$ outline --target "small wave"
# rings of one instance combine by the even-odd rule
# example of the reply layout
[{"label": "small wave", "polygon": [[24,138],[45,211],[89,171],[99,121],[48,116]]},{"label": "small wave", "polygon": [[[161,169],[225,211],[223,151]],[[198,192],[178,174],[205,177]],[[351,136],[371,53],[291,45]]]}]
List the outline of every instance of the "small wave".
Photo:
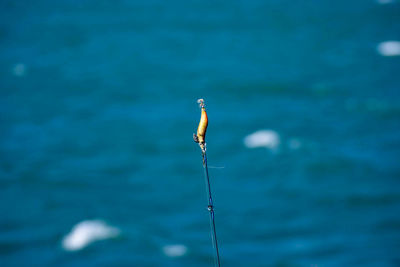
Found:
[{"label": "small wave", "polygon": [[382,42],[377,46],[377,50],[380,55],[385,56],[399,56],[400,54],[400,41],[384,41],[386,42]]},{"label": "small wave", "polygon": [[98,220],[87,220],[79,223],[74,226],[70,233],[65,236],[62,242],[63,249],[70,251],[74,251],[82,249],[92,243],[99,240],[103,240],[111,238],[118,236],[120,232],[119,229],[109,226],[102,221]]},{"label": "small wave", "polygon": [[188,250],[186,246],[181,244],[176,244],[172,245],[167,245],[162,248],[164,254],[169,257],[180,257],[186,254]]},{"label": "small wave", "polygon": [[261,147],[265,147],[269,149],[275,149],[279,146],[280,142],[280,138],[278,133],[272,130],[259,130],[249,135],[244,138],[244,143],[246,147],[251,148]]},{"label": "small wave", "polygon": [[377,0],[375,1],[379,4],[383,4],[381,5],[385,4],[389,4],[394,2],[394,0]]},{"label": "small wave", "polygon": [[26,72],[26,68],[25,64],[19,63],[17,64],[15,64],[12,70],[13,74],[16,76],[24,76]]},{"label": "small wave", "polygon": [[302,145],[301,141],[295,138],[293,138],[288,141],[288,145],[290,149],[295,150],[299,149]]}]

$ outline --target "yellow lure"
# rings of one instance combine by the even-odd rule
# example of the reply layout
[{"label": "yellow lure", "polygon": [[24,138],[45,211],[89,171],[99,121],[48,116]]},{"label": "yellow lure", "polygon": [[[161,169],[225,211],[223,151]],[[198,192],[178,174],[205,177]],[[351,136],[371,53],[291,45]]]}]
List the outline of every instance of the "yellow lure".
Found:
[{"label": "yellow lure", "polygon": [[200,146],[203,152],[205,151],[205,140],[206,132],[208,124],[208,118],[207,113],[205,109],[204,101],[203,99],[199,99],[198,102],[200,104],[201,110],[201,116],[197,131],[197,135],[194,136],[195,142],[199,143]]}]

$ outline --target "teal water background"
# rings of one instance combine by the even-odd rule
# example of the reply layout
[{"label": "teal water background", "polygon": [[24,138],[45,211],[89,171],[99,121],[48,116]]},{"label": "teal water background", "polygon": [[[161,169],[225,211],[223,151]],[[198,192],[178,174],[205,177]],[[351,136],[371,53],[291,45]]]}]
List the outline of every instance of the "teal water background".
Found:
[{"label": "teal water background", "polygon": [[[400,39],[400,4],[369,1],[149,1],[0,1],[0,266],[211,266],[213,253],[210,238],[206,195],[199,148],[191,140],[201,114],[195,100],[205,98],[210,122],[207,135],[208,155],[215,203],[217,228],[223,266],[400,266],[400,56],[385,57],[376,49],[381,42]],[[76,224],[86,220],[102,220],[120,231],[120,236],[95,242],[78,251],[68,251],[62,246],[63,239]],[[274,148],[247,148],[243,141],[246,136],[264,128],[275,132],[281,142]],[[180,255],[165,254],[165,247],[175,243],[187,249]]]}]

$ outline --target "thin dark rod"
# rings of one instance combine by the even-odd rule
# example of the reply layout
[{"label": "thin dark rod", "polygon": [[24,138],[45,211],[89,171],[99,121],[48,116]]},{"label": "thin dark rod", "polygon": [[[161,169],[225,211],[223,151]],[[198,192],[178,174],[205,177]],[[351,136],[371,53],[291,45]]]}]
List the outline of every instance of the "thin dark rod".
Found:
[{"label": "thin dark rod", "polygon": [[203,162],[203,166],[205,175],[206,183],[207,181],[208,201],[208,209],[210,213],[210,223],[212,234],[212,239],[213,245],[215,248],[216,253],[215,255],[215,259],[218,267],[220,267],[220,261],[218,245],[216,230],[215,222],[214,209],[212,197],[210,181],[208,171],[207,158],[205,150],[203,153],[202,151]]}]

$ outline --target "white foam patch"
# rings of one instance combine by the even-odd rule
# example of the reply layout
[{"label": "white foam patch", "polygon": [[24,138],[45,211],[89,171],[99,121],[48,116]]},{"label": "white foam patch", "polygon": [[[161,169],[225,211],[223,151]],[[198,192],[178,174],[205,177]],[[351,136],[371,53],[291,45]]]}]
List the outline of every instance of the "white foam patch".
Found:
[{"label": "white foam patch", "polygon": [[169,257],[180,257],[186,254],[188,250],[186,246],[181,244],[176,244],[172,245],[167,245],[162,248],[164,254]]},{"label": "white foam patch", "polygon": [[377,47],[377,52],[383,56],[399,56],[400,54],[400,41],[384,41],[386,42],[381,42]]},{"label": "white foam patch", "polygon": [[15,64],[12,70],[13,74],[16,76],[24,76],[26,71],[26,67],[25,64],[19,63],[17,64]]},{"label": "white foam patch", "polygon": [[271,149],[275,149],[279,146],[280,142],[280,138],[277,132],[276,132],[272,130],[259,130],[249,135],[244,138],[244,142],[245,146],[249,148],[264,147]]},{"label": "white foam patch", "polygon": [[74,251],[82,249],[92,243],[99,240],[103,240],[111,238],[118,236],[120,232],[117,228],[109,226],[105,222],[98,220],[87,220],[79,223],[74,226],[70,233],[67,234],[62,241],[62,245],[64,249],[70,251]]}]

